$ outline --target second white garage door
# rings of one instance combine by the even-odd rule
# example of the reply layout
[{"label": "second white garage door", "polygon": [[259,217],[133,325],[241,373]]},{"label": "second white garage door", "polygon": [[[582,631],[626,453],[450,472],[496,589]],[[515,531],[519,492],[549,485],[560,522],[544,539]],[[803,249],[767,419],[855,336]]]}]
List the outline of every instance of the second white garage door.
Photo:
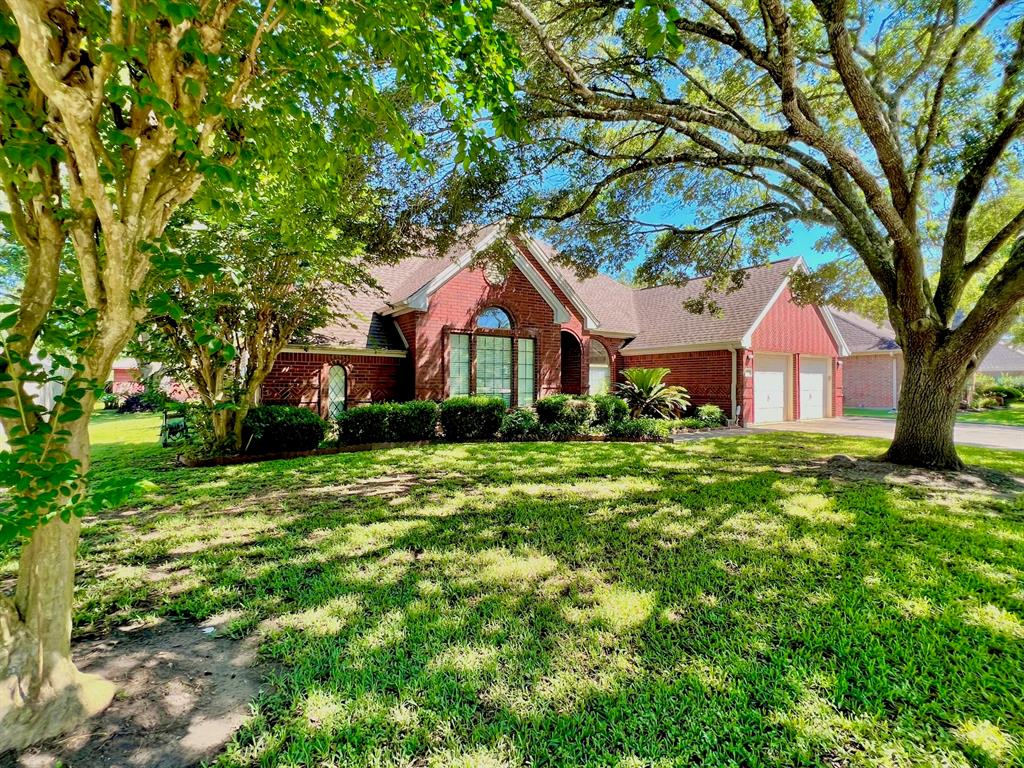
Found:
[{"label": "second white garage door", "polygon": [[825,417],[828,387],[829,360],[825,358],[814,358],[800,357],[800,419],[816,419]]},{"label": "second white garage door", "polygon": [[754,423],[766,423],[784,421],[786,416],[788,370],[791,359],[787,356],[778,356],[756,355],[754,362]]}]

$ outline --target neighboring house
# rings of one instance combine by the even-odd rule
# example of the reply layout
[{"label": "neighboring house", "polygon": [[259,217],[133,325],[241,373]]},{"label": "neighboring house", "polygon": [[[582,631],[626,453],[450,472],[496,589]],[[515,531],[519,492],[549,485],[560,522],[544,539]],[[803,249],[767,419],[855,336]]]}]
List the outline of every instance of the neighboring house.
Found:
[{"label": "neighboring house", "polygon": [[[851,353],[844,360],[844,400],[847,407],[878,408],[896,408],[903,376],[903,355],[890,325],[880,325],[855,313],[834,309],[830,311]],[[1024,376],[1024,352],[998,342],[981,362],[976,372],[996,377],[1004,375]]]},{"label": "neighboring house", "polygon": [[113,364],[107,387],[111,393],[121,395],[128,395],[140,392],[144,389],[138,362],[132,358],[117,358]]},{"label": "neighboring house", "polygon": [[[714,403],[742,423],[825,417],[842,414],[842,370],[838,359],[848,353],[827,309],[793,304],[788,288],[789,274],[803,263],[790,259],[750,269],[742,289],[717,298],[723,312],[716,316],[691,314],[682,303],[700,292],[703,282],[636,290],[601,274],[583,281],[556,265],[551,247],[530,237],[508,238],[498,226],[489,226],[442,258],[414,257],[374,271],[385,297],[369,294],[352,297],[349,318],[283,349],[262,388],[261,402],[307,405],[327,416],[359,403],[413,399],[441,399],[462,394],[499,394],[511,405],[524,406],[551,393],[596,393],[609,390],[625,367],[669,367],[668,383],[686,386],[695,405]],[[501,239],[511,255],[511,262],[490,256]]]}]

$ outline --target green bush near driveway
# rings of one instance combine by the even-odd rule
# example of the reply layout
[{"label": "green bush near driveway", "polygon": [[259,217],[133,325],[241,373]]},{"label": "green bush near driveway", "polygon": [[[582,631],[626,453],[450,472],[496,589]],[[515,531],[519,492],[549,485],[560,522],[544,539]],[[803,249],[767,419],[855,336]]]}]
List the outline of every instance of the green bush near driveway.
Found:
[{"label": "green bush near driveway", "polygon": [[623,439],[661,439],[669,437],[670,422],[664,419],[646,418],[636,418],[634,419],[627,419],[609,424],[606,433],[608,437]]}]

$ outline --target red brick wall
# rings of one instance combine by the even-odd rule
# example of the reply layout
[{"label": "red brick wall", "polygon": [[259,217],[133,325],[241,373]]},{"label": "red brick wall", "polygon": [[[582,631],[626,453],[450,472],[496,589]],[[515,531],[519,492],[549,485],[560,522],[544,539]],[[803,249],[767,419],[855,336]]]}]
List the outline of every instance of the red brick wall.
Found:
[{"label": "red brick wall", "polygon": [[284,403],[309,407],[326,415],[327,401],[326,381],[327,369],[332,365],[344,365],[347,372],[347,401],[351,406],[362,403],[407,399],[410,390],[408,364],[405,358],[374,356],[284,352],[278,356],[272,369],[261,389],[261,401],[268,403]]},{"label": "red brick wall", "polygon": [[[895,408],[896,404],[893,399],[893,358],[888,354],[850,356],[843,359],[844,395],[845,404],[851,407],[878,408]],[[902,355],[896,355],[896,375],[898,384],[902,377]]]},{"label": "red brick wall", "polygon": [[838,356],[838,349],[827,328],[819,310],[813,306],[799,306],[793,303],[790,291],[787,287],[753,334],[751,348],[756,352],[801,353],[811,355],[834,357]]},{"label": "red brick wall", "polygon": [[[732,379],[731,366],[732,354],[728,349],[680,353],[630,356],[624,358],[623,369],[664,367],[671,371],[665,378],[665,383],[684,386],[689,391],[691,402],[694,406],[710,403],[718,405],[728,417],[732,417],[731,408],[731,393]],[[743,354],[737,351],[738,366]]]}]

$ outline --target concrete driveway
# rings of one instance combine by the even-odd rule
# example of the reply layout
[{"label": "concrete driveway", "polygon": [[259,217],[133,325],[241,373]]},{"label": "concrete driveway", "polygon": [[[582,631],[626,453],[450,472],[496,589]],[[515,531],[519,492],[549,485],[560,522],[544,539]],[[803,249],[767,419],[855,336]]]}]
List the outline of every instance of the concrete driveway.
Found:
[{"label": "concrete driveway", "polygon": [[[837,418],[778,423],[751,427],[752,431],[780,431],[822,433],[844,436],[871,437],[892,439],[895,427],[895,420],[863,417],[845,417]],[[999,449],[1024,450],[1024,427],[1018,427],[969,423],[957,423],[954,430],[954,439],[957,444]]]}]

